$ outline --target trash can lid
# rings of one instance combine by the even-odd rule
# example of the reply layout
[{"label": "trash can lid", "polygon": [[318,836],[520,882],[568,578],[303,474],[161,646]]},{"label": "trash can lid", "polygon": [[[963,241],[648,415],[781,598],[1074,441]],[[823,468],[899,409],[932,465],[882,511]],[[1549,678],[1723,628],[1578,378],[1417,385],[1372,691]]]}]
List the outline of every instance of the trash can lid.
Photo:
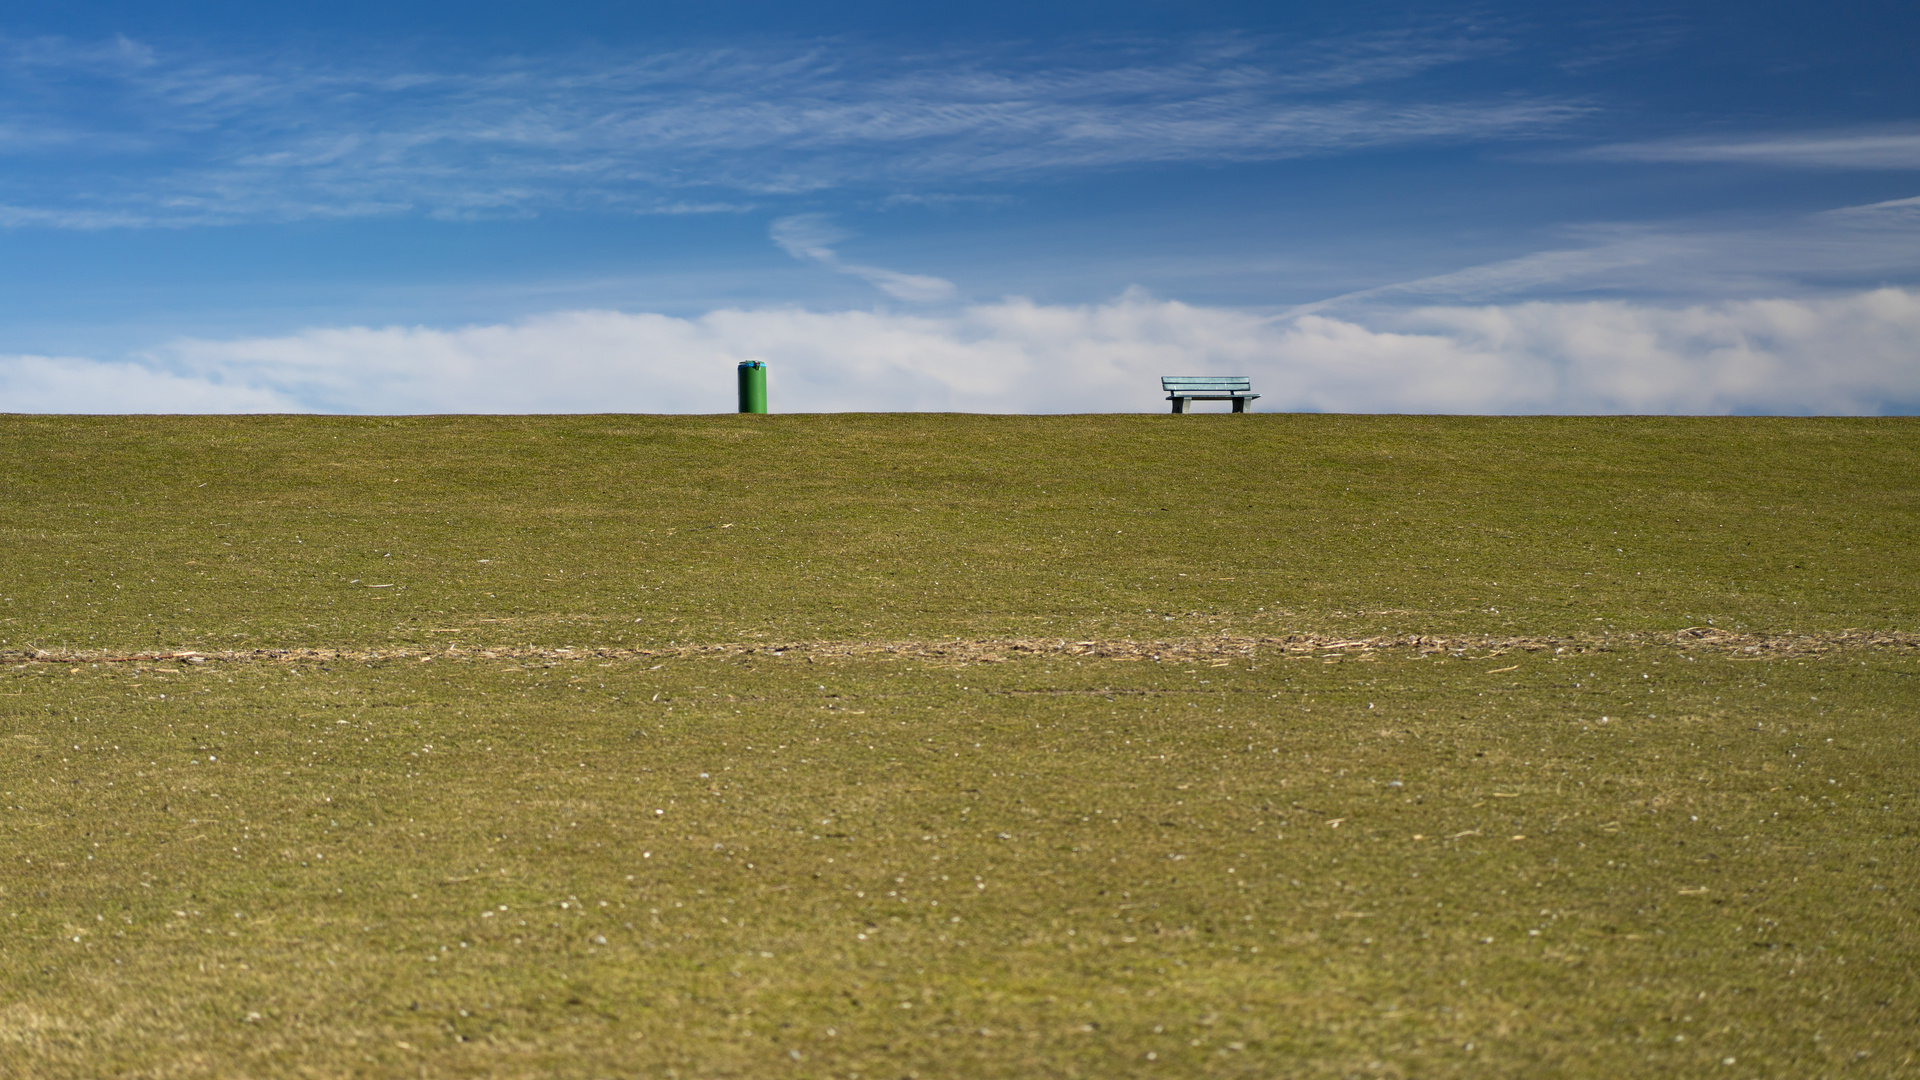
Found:
[{"label": "trash can lid", "polygon": [[742,368],[759,367],[765,367],[764,362],[757,360],[741,361],[738,366]]}]

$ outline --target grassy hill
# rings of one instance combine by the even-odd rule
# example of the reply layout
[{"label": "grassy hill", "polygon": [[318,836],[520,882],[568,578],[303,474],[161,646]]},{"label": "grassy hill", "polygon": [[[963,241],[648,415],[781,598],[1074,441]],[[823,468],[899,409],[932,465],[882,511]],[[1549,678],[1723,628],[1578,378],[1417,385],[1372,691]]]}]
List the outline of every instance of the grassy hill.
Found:
[{"label": "grassy hill", "polygon": [[1909,421],[1255,417],[0,418],[0,860],[0,1076],[1438,1076],[1899,1075],[1920,1051],[1914,717],[1920,713],[1920,602],[1914,575],[1920,428]]},{"label": "grassy hill", "polygon": [[1672,630],[1698,624],[1781,632],[1857,627],[1919,629],[1920,585],[1909,552],[1920,527],[1920,441],[1910,420],[1364,418],[1297,415],[1036,417],[872,416],[463,418],[10,418],[1,423],[0,635],[11,648],[249,647],[355,643],[600,645],[764,639],[1177,636],[1202,632],[1553,633]]}]

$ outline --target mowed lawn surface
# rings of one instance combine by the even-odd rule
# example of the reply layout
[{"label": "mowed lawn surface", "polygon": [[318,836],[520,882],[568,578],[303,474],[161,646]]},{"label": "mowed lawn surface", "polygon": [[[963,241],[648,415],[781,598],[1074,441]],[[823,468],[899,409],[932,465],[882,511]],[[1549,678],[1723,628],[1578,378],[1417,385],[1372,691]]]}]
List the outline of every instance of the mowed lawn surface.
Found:
[{"label": "mowed lawn surface", "polygon": [[1920,598],[1912,544],[1920,529],[1920,427],[1910,420],[1361,418],[1294,415],[1008,417],[906,416],[452,418],[0,418],[0,649],[252,648],[298,645],[630,645],[747,640],[1181,636],[1221,631],[1576,633],[1712,626],[1776,631],[1913,626]]},{"label": "mowed lawn surface", "polygon": [[[0,747],[0,1076],[1882,1076],[1915,1068],[1920,649],[1853,644],[1840,630],[1915,632],[1920,427],[1905,421],[1162,417],[0,418]],[[1446,645],[1356,648],[1249,643],[1289,635],[1444,635]],[[1703,626],[1800,645],[1756,651],[1673,636]],[[958,641],[946,654],[841,644]],[[1073,642],[1143,645],[1076,656]],[[253,650],[338,649],[326,660]],[[1069,642],[1034,654],[1007,640]]]}]

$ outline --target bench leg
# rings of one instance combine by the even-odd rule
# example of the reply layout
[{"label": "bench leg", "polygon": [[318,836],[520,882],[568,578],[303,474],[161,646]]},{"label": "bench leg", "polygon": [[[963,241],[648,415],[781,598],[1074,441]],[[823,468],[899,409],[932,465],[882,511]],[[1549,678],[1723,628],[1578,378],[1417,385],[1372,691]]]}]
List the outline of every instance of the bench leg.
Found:
[{"label": "bench leg", "polygon": [[1232,402],[1232,413],[1244,413],[1247,402],[1245,398],[1235,397]]},{"label": "bench leg", "polygon": [[1172,399],[1172,414],[1182,414],[1188,411],[1187,407],[1189,399],[1182,397],[1176,397]]}]

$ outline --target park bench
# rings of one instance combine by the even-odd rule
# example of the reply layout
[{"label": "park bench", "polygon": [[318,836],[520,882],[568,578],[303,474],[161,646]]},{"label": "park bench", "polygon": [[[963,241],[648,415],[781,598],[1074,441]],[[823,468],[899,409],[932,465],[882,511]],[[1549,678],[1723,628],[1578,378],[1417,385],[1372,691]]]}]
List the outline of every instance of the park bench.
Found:
[{"label": "park bench", "polygon": [[1191,400],[1231,400],[1233,413],[1245,413],[1247,403],[1261,395],[1250,393],[1250,378],[1221,376],[1164,376],[1160,381],[1172,404],[1172,414],[1188,413]]}]

